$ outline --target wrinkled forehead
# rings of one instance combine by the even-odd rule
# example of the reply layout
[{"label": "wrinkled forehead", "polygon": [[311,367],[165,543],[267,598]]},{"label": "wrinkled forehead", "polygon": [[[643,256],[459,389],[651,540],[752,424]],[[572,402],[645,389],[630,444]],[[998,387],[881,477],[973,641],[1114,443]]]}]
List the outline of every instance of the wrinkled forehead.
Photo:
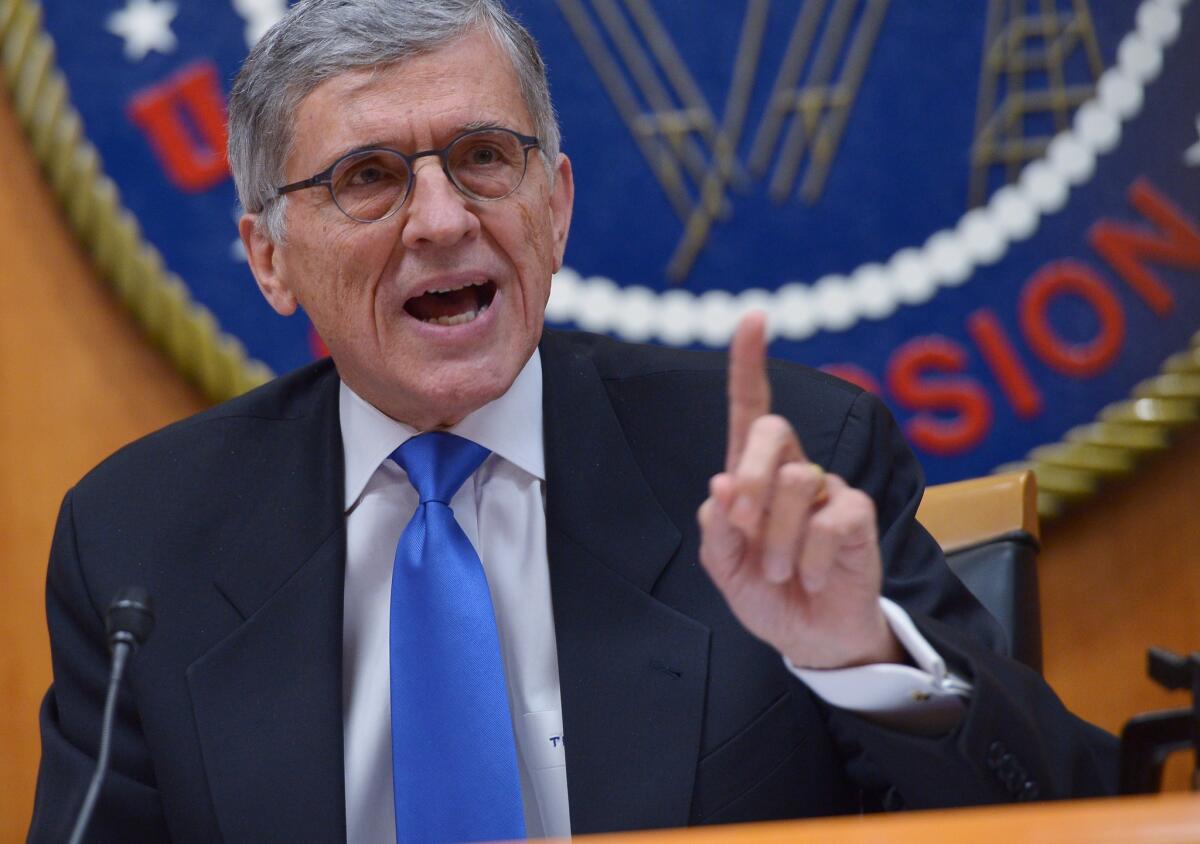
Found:
[{"label": "wrinkled forehead", "polygon": [[306,151],[319,150],[322,155],[339,154],[358,146],[378,145],[403,147],[446,143],[454,134],[484,125],[499,125],[529,133],[535,129],[509,56],[485,33],[476,31],[436,48],[392,62],[344,71],[320,82],[301,99],[293,114],[292,137],[287,159],[289,166],[295,154],[307,159]]}]

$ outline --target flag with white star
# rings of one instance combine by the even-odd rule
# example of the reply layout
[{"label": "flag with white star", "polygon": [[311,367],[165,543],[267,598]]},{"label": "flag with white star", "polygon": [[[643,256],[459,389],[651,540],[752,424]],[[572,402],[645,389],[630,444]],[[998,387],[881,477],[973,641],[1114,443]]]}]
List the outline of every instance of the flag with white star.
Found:
[{"label": "flag with white star", "polygon": [[151,50],[168,55],[175,50],[177,41],[170,25],[177,13],[176,3],[166,0],[129,0],[124,7],[113,12],[107,18],[106,27],[109,32],[123,39],[126,58],[130,61],[141,61]]}]

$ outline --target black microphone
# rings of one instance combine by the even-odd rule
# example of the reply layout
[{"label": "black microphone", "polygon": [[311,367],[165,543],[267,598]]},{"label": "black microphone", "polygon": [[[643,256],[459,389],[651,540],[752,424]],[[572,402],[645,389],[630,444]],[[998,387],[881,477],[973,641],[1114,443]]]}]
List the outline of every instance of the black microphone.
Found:
[{"label": "black microphone", "polygon": [[126,663],[139,646],[148,638],[155,624],[150,596],[143,587],[124,587],[117,592],[106,613],[105,623],[112,660],[102,724],[101,737],[96,768],[69,840],[70,844],[80,844],[93,812],[108,765],[111,746],[111,735],[118,689]]}]

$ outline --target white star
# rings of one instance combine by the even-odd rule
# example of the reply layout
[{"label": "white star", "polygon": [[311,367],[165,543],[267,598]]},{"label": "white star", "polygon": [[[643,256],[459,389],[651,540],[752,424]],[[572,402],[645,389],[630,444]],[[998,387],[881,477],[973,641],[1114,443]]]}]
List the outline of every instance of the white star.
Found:
[{"label": "white star", "polygon": [[[1184,160],[1185,164],[1195,167],[1200,166],[1200,138],[1196,143],[1184,152]],[[1200,136],[1200,115],[1198,115],[1196,121],[1197,136]]]},{"label": "white star", "polygon": [[245,21],[244,35],[246,43],[248,49],[253,47],[270,26],[280,19],[286,11],[287,0],[231,0],[234,9]]},{"label": "white star", "polygon": [[178,12],[176,4],[167,0],[160,2],[153,0],[126,0],[125,8],[110,14],[106,22],[106,29],[111,33],[125,40],[125,57],[130,61],[141,61],[149,51],[154,50],[164,54],[174,51],[177,41],[169,25]]}]

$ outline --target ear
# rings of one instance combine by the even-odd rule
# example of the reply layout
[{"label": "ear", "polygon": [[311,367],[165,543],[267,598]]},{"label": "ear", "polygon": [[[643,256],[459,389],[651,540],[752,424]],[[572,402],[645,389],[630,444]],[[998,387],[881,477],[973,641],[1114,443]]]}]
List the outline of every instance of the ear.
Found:
[{"label": "ear", "polygon": [[258,224],[260,214],[244,214],[239,221],[239,233],[246,253],[247,259],[260,291],[274,310],[281,315],[289,316],[295,312],[298,304],[295,296],[288,286],[284,277],[282,255],[263,227]]},{"label": "ear", "polygon": [[572,214],[574,190],[572,168],[568,157],[560,152],[556,168],[556,177],[550,199],[553,232],[555,244],[555,255],[553,271],[557,272],[562,267]]}]

